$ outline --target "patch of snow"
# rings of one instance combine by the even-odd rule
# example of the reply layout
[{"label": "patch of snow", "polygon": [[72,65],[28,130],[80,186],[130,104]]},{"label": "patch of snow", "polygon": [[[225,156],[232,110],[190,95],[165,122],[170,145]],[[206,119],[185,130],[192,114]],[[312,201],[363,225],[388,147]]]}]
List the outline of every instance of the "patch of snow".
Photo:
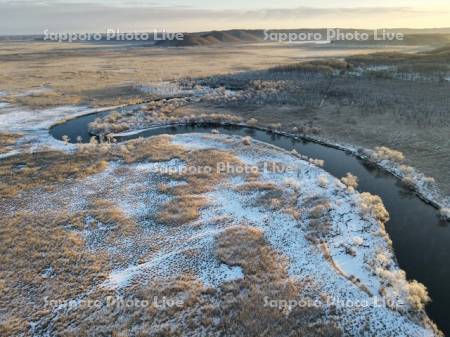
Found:
[{"label": "patch of snow", "polygon": [[[273,146],[254,141],[251,146],[242,146],[242,138],[235,136],[205,134],[173,135],[173,141],[190,149],[224,149],[232,152],[246,165],[256,165],[263,161],[288,163],[298,168],[295,172],[261,172],[260,181],[271,182],[282,189],[286,189],[285,180],[298,182],[301,191],[296,205],[302,212],[301,218],[297,220],[288,213],[258,206],[253,203],[256,193],[240,193],[233,188],[245,181],[240,177],[233,177],[216,186],[214,190],[205,194],[210,202],[201,212],[199,219],[181,226],[162,225],[155,222],[154,215],[170,197],[159,192],[157,187],[160,182],[168,183],[168,178],[159,172],[164,169],[184,166],[183,162],[178,160],[156,163],[142,163],[125,166],[129,171],[124,175],[114,173],[124,164],[112,162],[106,171],[90,177],[53,195],[56,200],[60,197],[73,198],[73,208],[81,208],[91,195],[104,195],[138,223],[137,234],[130,237],[118,239],[112,243],[102,239],[101,230],[89,249],[106,251],[113,257],[117,255],[121,262],[115,266],[102,286],[119,291],[136,283],[142,283],[152,279],[175,277],[186,272],[194,274],[206,285],[217,287],[226,282],[244,277],[242,269],[236,266],[227,266],[217,259],[215,253],[216,237],[228,227],[238,224],[253,226],[263,230],[266,239],[270,245],[289,260],[288,272],[291,277],[301,279],[312,278],[317,286],[317,293],[329,294],[336,304],[336,313],[346,336],[360,336],[361,328],[366,327],[367,335],[387,336],[432,336],[432,332],[401,313],[379,304],[383,299],[380,295],[382,280],[371,268],[370,262],[374,261],[379,251],[383,252],[392,269],[398,270],[392,251],[385,239],[379,235],[380,225],[376,220],[362,215],[357,207],[358,193],[349,191],[336,179],[320,168]],[[326,241],[331,258],[344,275],[332,265],[318,245],[313,244],[307,237],[309,220],[304,206],[309,198],[326,198],[332,207],[329,213],[330,229]],[[36,207],[48,206],[58,208],[47,195],[41,195],[39,199],[32,201]],[[326,187],[318,186],[317,181],[319,176],[326,176],[329,183]],[[348,307],[348,302],[368,304],[364,306]],[[359,283],[352,282],[346,275],[359,279]],[[350,248],[356,254],[347,254]]]},{"label": "patch of snow", "polygon": [[18,154],[21,152],[18,150],[14,150],[1,154],[0,155],[0,159],[2,159],[7,158]]},{"label": "patch of snow", "polygon": [[31,96],[43,94],[50,93],[54,92],[54,90],[46,86],[43,86],[35,88],[13,95],[19,97],[27,96]]},{"label": "patch of snow", "polygon": [[43,145],[56,149],[66,151],[70,151],[74,149],[76,145],[72,144],[64,145],[64,143],[55,139],[49,134],[48,129],[59,121],[78,117],[84,115],[107,110],[114,108],[111,107],[95,109],[84,106],[63,106],[54,108],[39,110],[33,110],[25,108],[21,108],[10,105],[5,106],[0,106],[0,132],[22,133],[23,135],[21,142],[31,144],[31,151],[34,151]]},{"label": "patch of snow", "polygon": [[230,96],[234,95],[234,92],[230,90],[226,90],[225,88],[212,88],[205,86],[196,85],[192,87],[187,87],[183,86],[178,83],[170,82],[159,82],[157,83],[153,83],[148,86],[141,85],[136,87],[139,90],[143,92],[148,94],[152,94],[164,97],[174,97],[181,96],[185,97],[187,96],[200,97],[208,95],[211,96]]}]

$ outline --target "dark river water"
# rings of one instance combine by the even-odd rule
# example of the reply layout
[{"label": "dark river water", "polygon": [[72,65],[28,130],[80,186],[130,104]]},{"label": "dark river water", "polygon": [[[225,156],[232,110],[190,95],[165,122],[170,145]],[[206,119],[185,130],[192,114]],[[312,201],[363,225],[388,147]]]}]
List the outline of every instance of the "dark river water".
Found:
[{"label": "dark river water", "polygon": [[[398,179],[384,170],[374,166],[344,151],[309,141],[301,140],[296,140],[291,137],[245,127],[234,126],[209,125],[161,127],[116,139],[122,141],[140,137],[148,137],[161,134],[208,133],[213,129],[217,129],[224,134],[247,136],[289,150],[295,149],[301,154],[325,160],[324,169],[336,177],[340,178],[350,172],[359,178],[359,191],[380,195],[392,219],[385,226],[393,242],[396,257],[401,268],[406,271],[408,279],[414,279],[426,285],[433,302],[427,306],[427,311],[430,317],[447,336],[450,334],[450,230],[447,222],[440,220],[436,209],[423,201],[402,184]],[[87,130],[87,124],[100,116],[98,115],[84,116],[53,127],[49,131],[55,138],[60,139],[64,135],[68,135],[73,142],[80,135],[84,142],[88,141],[90,136]],[[104,115],[109,112],[103,112],[99,114]]]}]

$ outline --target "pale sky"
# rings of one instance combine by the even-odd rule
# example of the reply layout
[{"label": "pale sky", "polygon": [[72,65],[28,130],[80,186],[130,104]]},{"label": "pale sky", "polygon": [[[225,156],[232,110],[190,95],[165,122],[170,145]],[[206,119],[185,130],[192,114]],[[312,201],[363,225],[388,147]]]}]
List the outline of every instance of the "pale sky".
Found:
[{"label": "pale sky", "polygon": [[160,30],[189,32],[238,28],[244,29],[303,28],[416,28],[434,28],[450,26],[450,0],[344,0],[339,2],[330,0],[228,0],[224,1],[202,0],[193,0],[188,2],[180,0],[55,0],[0,0],[0,34],[41,34],[47,29],[52,32],[104,32],[108,29],[118,29],[122,31],[147,31]]}]

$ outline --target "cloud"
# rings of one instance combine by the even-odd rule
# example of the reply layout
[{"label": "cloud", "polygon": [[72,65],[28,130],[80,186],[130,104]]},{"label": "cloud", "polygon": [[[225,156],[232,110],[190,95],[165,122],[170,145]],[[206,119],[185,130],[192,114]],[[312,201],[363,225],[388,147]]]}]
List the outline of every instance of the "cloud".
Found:
[{"label": "cloud", "polygon": [[[425,11],[427,17],[447,15],[444,19],[449,19],[448,13],[431,9],[426,10],[409,7],[376,7],[330,8],[308,7],[269,9],[241,10],[234,9],[222,10],[200,9],[187,6],[165,6],[155,2],[143,5],[141,1],[125,2],[114,1],[102,2],[71,1],[67,2],[52,0],[0,0],[0,34],[14,34],[41,33],[46,29],[56,32],[105,32],[107,28],[119,29],[123,31],[152,31],[156,29],[166,29],[170,31],[201,31],[214,29],[245,28],[346,27],[367,28],[370,24],[372,27],[401,26],[397,23],[400,18],[418,19],[424,16]],[[386,24],[387,18],[391,21]]]}]

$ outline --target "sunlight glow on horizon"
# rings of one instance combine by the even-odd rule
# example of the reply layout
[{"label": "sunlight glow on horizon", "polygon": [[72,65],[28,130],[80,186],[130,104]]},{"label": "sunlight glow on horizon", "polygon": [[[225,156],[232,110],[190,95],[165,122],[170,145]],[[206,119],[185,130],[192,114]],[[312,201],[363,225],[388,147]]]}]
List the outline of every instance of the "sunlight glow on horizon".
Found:
[{"label": "sunlight glow on horizon", "polygon": [[247,0],[243,5],[241,0],[230,0],[223,2],[200,0],[191,1],[188,5],[180,0],[155,1],[129,0],[125,1],[113,0],[42,0],[38,1],[26,0],[0,0],[0,34],[40,34],[45,30],[79,32],[105,32],[109,27],[123,31],[152,31],[156,29],[186,32],[234,29],[283,29],[306,28],[355,28],[364,29],[387,28],[438,28],[450,26],[450,3],[446,0],[431,0],[426,2],[422,0],[396,1],[350,0],[339,6],[329,0],[310,1],[280,0],[276,3],[268,0]]}]

